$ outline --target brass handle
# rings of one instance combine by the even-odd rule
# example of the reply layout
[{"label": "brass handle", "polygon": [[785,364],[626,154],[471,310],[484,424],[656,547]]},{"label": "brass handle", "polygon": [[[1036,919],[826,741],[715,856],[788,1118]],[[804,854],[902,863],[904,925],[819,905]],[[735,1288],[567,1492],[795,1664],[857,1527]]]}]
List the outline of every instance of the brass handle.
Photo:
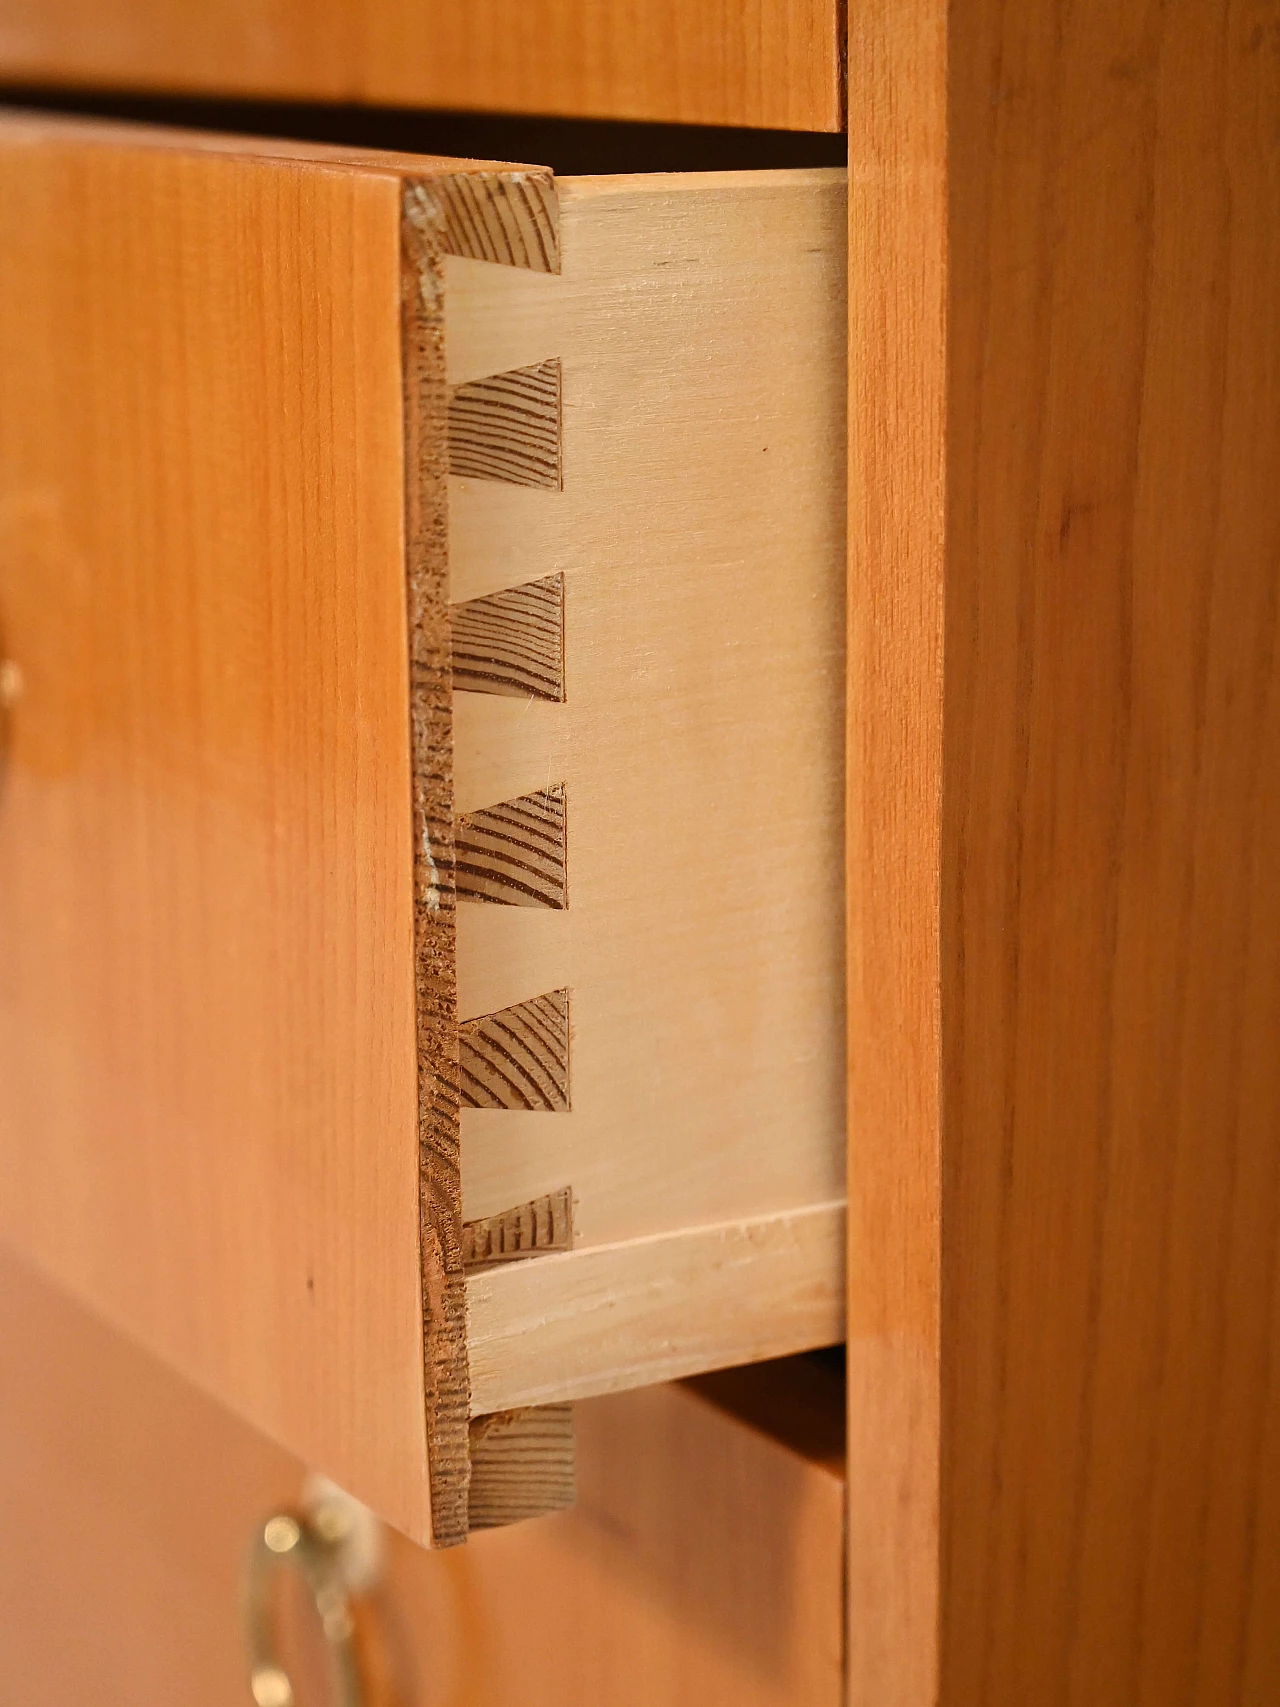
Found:
[{"label": "brass handle", "polygon": [[246,1641],[249,1655],[251,1690],[256,1707],[298,1707],[291,1679],[278,1658],[271,1598],[272,1583],[281,1568],[292,1568],[301,1575],[314,1600],[337,1683],[339,1707],[366,1707],[355,1637],[355,1623],[341,1560],[341,1548],[302,1515],[284,1511],[269,1518],[255,1534],[250,1551],[246,1580],[244,1611]]}]

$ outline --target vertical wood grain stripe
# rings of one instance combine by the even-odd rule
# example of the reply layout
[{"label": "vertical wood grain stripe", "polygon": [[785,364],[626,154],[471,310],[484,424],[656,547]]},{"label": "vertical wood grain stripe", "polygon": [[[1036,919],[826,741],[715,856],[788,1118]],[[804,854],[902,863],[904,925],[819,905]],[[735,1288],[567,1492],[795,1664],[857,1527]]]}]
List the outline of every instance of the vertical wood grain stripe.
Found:
[{"label": "vertical wood grain stripe", "polygon": [[448,417],[450,472],[457,476],[485,479],[538,488],[559,489],[561,485],[561,369],[558,357],[528,367],[503,372],[453,388]]},{"label": "vertical wood grain stripe", "polygon": [[568,1403],[503,1411],[474,1419],[470,1426],[471,1476],[469,1510],[470,1527],[474,1530],[508,1524],[572,1506],[575,1494],[573,1407]]},{"label": "vertical wood grain stripe", "polygon": [[558,785],[461,817],[455,833],[455,882],[457,899],[563,910],[568,906],[566,862],[566,798],[564,785]]},{"label": "vertical wood grain stripe", "polygon": [[557,574],[451,607],[453,686],[457,690],[561,701],[565,700],[563,650],[564,612],[564,575]]},{"label": "vertical wood grain stripe", "polygon": [[558,206],[554,180],[549,172],[515,171],[506,173],[460,173],[432,183],[432,191],[438,211],[438,241],[444,253],[522,267],[538,272],[559,273]]},{"label": "vertical wood grain stripe", "polygon": [[572,1191],[567,1187],[489,1217],[466,1222],[463,1227],[463,1259],[466,1267],[471,1268],[491,1263],[518,1260],[549,1252],[571,1249],[572,1243]]},{"label": "vertical wood grain stripe", "polygon": [[424,1401],[432,1541],[437,1545],[459,1544],[467,1534],[469,1384],[463,1283],[456,980],[456,916],[453,869],[452,695],[447,558],[447,451],[441,262],[419,197],[409,187],[402,203],[401,321],[404,380],[406,593],[409,652],[409,734],[412,764],[414,968],[418,1070],[419,1225],[423,1310]]},{"label": "vertical wood grain stripe", "polygon": [[562,1112],[569,1110],[569,991],[563,988],[464,1023],[459,1027],[461,1100],[464,1106]]}]

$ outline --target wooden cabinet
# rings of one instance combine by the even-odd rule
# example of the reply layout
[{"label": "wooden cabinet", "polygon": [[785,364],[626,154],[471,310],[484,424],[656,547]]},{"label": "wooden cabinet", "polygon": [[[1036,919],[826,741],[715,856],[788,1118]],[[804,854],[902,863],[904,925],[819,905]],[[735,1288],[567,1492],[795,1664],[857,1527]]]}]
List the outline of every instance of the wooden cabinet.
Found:
[{"label": "wooden cabinet", "polygon": [[843,173],[807,172],[557,182],[542,170],[293,147],[12,116],[0,133],[0,612],[9,706],[0,824],[0,1229],[16,1250],[419,1540],[456,1541],[468,1531],[469,1427],[487,1456],[540,1454],[527,1508],[504,1482],[502,1516],[567,1498],[570,1399],[839,1339],[843,1304]]}]

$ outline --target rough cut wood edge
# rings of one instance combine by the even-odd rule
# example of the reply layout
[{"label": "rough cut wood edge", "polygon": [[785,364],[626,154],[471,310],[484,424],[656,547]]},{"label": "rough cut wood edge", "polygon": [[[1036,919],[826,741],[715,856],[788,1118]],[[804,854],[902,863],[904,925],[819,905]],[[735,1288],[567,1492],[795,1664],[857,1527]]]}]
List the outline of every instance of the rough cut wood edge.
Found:
[{"label": "rough cut wood edge", "polygon": [[467,1107],[563,1112],[570,1109],[569,1028],[569,990],[561,989],[468,1021],[459,1026],[459,1048],[461,1101]]},{"label": "rough cut wood edge", "polygon": [[489,480],[556,491],[562,487],[561,426],[561,365],[558,358],[550,358],[530,366],[492,374],[453,388],[449,403],[449,439],[450,473],[459,477]]},{"label": "rough cut wood edge", "polygon": [[506,1525],[571,1507],[575,1497],[575,1469],[573,1407],[567,1403],[541,1407],[510,1410],[474,1420],[470,1426],[471,1475],[469,1520],[472,1530]]},{"label": "rough cut wood edge", "polygon": [[468,1270],[498,1262],[507,1262],[573,1248],[573,1197],[571,1188],[566,1187],[489,1217],[463,1223],[463,1259]]},{"label": "rough cut wood edge", "polygon": [[468,1534],[469,1400],[462,1235],[452,773],[452,685],[447,538],[448,390],[445,379],[442,256],[450,253],[551,272],[559,270],[554,181],[548,172],[467,173],[401,184],[402,355],[404,394],[406,599],[410,690],[409,721],[413,780],[415,984],[417,1021],[420,1263],[422,1291],[425,1435],[434,1545],[457,1545]]},{"label": "rough cut wood edge", "polygon": [[406,187],[415,204],[414,219],[435,252],[525,268],[542,273],[560,272],[557,193],[551,172],[522,169],[503,173],[482,171],[457,174]]},{"label": "rough cut wood edge", "polygon": [[451,612],[454,689],[519,698],[533,697],[556,702],[564,701],[564,577],[560,573],[454,605]]},{"label": "rough cut wood edge", "polygon": [[456,891],[458,900],[563,910],[568,906],[566,851],[566,790],[561,784],[461,816],[455,832]]},{"label": "rough cut wood edge", "polygon": [[581,1398],[838,1342],[844,1336],[844,1203],[831,1203],[749,1221],[715,1225],[478,1269],[467,1276],[468,1330],[473,1415]]},{"label": "rough cut wood edge", "polygon": [[449,662],[447,536],[447,465],[441,259],[435,226],[422,216],[433,186],[405,184],[402,206],[402,329],[405,397],[406,565],[414,851],[414,910],[418,1077],[420,1251],[422,1278],[425,1419],[433,1543],[452,1545],[466,1539],[469,1462],[466,1423],[468,1395],[462,1255],[452,782],[452,686]]}]

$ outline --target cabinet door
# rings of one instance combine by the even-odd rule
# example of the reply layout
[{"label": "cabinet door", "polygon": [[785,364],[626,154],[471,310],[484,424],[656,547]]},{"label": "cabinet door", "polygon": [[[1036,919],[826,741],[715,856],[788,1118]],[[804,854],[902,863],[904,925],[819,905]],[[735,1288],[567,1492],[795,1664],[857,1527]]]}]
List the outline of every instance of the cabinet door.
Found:
[{"label": "cabinet door", "polygon": [[843,174],[810,172],[561,182],[535,169],[316,150],[12,117],[0,126],[0,658],[6,755],[0,816],[0,1234],[47,1272],[414,1537],[442,1542],[571,1497],[570,1400],[838,1339],[842,1304]]}]

